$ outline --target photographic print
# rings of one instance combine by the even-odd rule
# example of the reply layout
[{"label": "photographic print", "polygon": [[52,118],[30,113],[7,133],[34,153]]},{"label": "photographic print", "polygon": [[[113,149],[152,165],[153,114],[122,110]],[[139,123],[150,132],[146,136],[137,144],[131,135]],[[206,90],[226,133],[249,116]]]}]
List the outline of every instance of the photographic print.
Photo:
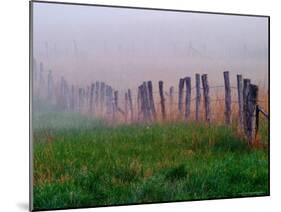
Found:
[{"label": "photographic print", "polygon": [[30,84],[31,88],[30,107],[30,203],[31,210],[48,210],[186,201],[265,196],[269,196],[269,17],[260,15],[247,15],[110,6],[30,1],[30,66]]}]

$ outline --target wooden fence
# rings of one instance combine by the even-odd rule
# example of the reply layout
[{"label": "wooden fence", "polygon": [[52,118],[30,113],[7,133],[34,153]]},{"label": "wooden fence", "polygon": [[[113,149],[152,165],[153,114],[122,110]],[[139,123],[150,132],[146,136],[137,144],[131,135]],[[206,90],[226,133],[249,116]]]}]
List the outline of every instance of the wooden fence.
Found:
[{"label": "wooden fence", "polygon": [[[192,88],[192,81],[191,77],[184,77],[179,79],[178,88],[178,92],[176,92],[173,86],[166,88],[163,81],[158,81],[158,92],[154,87],[152,81],[142,82],[134,93],[131,88],[123,92],[114,89],[111,85],[98,81],[94,82],[89,85],[77,86],[69,83],[63,75],[56,83],[51,70],[48,71],[47,78],[45,81],[45,72],[43,63],[40,63],[38,70],[36,62],[34,60],[33,69],[33,96],[46,100],[55,105],[59,110],[71,112],[78,112],[96,118],[102,118],[115,123],[121,120],[126,123],[139,122],[152,123],[150,122],[161,121],[181,120],[187,123],[192,120],[192,114],[194,114],[194,121],[204,121],[209,124],[215,121],[211,101],[224,101],[224,123],[228,126],[232,126],[233,116],[233,103],[237,103],[238,109],[238,126],[247,138],[249,144],[253,143],[256,137],[259,127],[259,115],[261,114],[268,118],[268,115],[259,104],[258,97],[259,90],[257,85],[252,84],[250,79],[243,79],[242,75],[237,75],[237,87],[231,87],[230,76],[228,71],[223,72],[224,86],[210,86],[207,73],[202,75],[198,74],[195,75],[195,86]],[[224,88],[224,99],[211,99],[211,90],[218,87]],[[233,100],[232,91],[237,90],[236,100]],[[194,101],[195,111],[191,110],[191,106]],[[203,120],[199,117],[202,112],[204,116]],[[195,97],[192,99],[192,90]],[[176,94],[179,94],[176,102]],[[203,98],[203,104],[200,103]]]}]

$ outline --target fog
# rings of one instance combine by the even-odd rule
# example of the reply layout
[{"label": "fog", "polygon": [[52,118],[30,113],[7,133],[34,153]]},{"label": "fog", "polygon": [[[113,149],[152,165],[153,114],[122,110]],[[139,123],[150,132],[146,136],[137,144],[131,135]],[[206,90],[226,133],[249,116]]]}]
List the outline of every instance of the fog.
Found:
[{"label": "fog", "polygon": [[69,5],[42,3],[33,3],[33,46],[34,58],[38,61],[42,61],[46,70],[52,69],[54,76],[65,76],[68,80],[78,84],[85,84],[96,80],[103,81],[118,89],[134,88],[146,79],[155,82],[162,80],[166,83],[173,84],[177,83],[180,77],[191,76],[194,82],[194,73],[208,73],[211,84],[223,84],[223,71],[230,71],[232,83],[236,83],[236,74],[240,73],[249,78],[255,83],[267,86],[268,64],[268,18],[258,17],[235,16],[147,10]]}]

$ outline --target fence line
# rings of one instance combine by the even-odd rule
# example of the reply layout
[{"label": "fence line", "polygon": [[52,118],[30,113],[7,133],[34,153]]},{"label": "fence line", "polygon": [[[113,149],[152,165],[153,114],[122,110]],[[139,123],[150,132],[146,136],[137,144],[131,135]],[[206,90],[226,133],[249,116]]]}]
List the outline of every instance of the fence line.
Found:
[{"label": "fence line", "polygon": [[[97,81],[85,86],[78,86],[70,83],[62,76],[56,82],[50,69],[45,80],[44,75],[45,71],[43,63],[40,63],[39,71],[35,65],[33,70],[34,90],[34,95],[39,98],[46,100],[55,105],[62,111],[77,112],[90,115],[91,117],[102,118],[111,121],[116,122],[120,121],[120,115],[122,120],[127,123],[138,122],[151,122],[159,120],[166,121],[170,119],[191,121],[191,114],[194,114],[195,120],[199,122],[201,114],[204,114],[204,120],[210,124],[215,120],[216,115],[223,114],[225,124],[230,127],[233,117],[233,105],[238,104],[239,128],[244,132],[249,144],[253,144],[259,128],[259,114],[263,115],[269,120],[269,115],[261,107],[258,103],[266,102],[258,99],[258,87],[251,83],[250,79],[243,79],[242,75],[237,75],[237,87],[231,85],[228,71],[223,72],[224,85],[212,86],[209,85],[207,74],[195,74],[195,86],[192,87],[192,79],[188,77],[179,78],[178,92],[175,91],[173,86],[169,87],[162,81],[158,81],[158,92],[153,89],[152,81],[142,82],[137,89],[128,89],[124,91],[124,95],[120,95],[120,91],[101,81]],[[224,88],[225,98],[211,98],[212,89]],[[214,103],[224,101],[224,113],[216,113],[212,107]],[[232,90],[237,90],[237,95],[232,95]],[[161,101],[154,101],[159,98]],[[165,87],[169,92],[165,92]],[[201,100],[203,100],[203,104],[201,106]],[[191,106],[196,108],[191,110]],[[196,95],[192,98],[192,94]],[[191,91],[195,89],[194,93]],[[201,90],[203,95],[201,97]],[[177,102],[175,100],[177,95]]]}]

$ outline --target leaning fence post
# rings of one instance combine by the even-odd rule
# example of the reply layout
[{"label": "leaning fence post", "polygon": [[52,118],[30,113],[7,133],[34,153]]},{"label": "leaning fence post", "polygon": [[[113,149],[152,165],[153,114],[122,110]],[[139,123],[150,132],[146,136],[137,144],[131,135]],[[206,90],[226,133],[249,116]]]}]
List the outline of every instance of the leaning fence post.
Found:
[{"label": "leaning fence post", "polygon": [[209,86],[208,81],[207,74],[203,74],[202,76],[203,92],[204,97],[205,113],[205,118],[208,123],[210,123],[211,119],[210,108],[210,103],[209,90]]},{"label": "leaning fence post", "polygon": [[182,101],[183,93],[184,83],[184,79],[181,78],[179,81],[179,89],[178,93],[179,91],[178,102],[178,109],[181,116],[182,114]]},{"label": "leaning fence post", "polygon": [[247,115],[248,117],[247,110],[247,100],[249,93],[250,79],[244,79],[243,82],[243,120],[244,132],[247,136]]},{"label": "leaning fence post", "polygon": [[188,120],[190,115],[190,109],[191,93],[191,79],[190,77],[186,77],[185,79],[186,87],[186,91],[185,106],[185,120]]},{"label": "leaning fence post", "polygon": [[227,71],[223,72],[224,77],[225,91],[225,123],[226,125],[230,125],[231,123],[231,89],[230,84],[229,73],[230,72]]},{"label": "leaning fence post", "polygon": [[256,85],[250,84],[249,87],[249,91],[247,97],[246,106],[247,110],[246,117],[246,134],[248,142],[248,144],[252,145],[253,144],[255,140],[256,130],[256,114],[257,104],[258,92],[258,88]]},{"label": "leaning fence post", "polygon": [[238,97],[238,101],[239,117],[239,123],[240,129],[243,129],[243,82],[242,75],[237,75],[237,87]]},{"label": "leaning fence post", "polygon": [[166,118],[165,103],[163,88],[163,81],[159,81],[159,91],[160,97],[161,111],[163,120],[167,119]]},{"label": "leaning fence post", "polygon": [[147,82],[148,88],[149,102],[149,106],[151,107],[149,107],[152,113],[153,119],[156,120],[156,112],[154,103],[153,92],[152,82],[150,81]]},{"label": "leaning fence post", "polygon": [[196,74],[196,96],[195,111],[195,120],[198,121],[199,119],[200,108],[201,96],[200,81],[200,74]]},{"label": "leaning fence post", "polygon": [[133,116],[134,118],[133,113],[133,107],[132,98],[131,91],[132,90],[128,89],[128,95],[129,105],[131,117],[131,122],[133,122]]}]

